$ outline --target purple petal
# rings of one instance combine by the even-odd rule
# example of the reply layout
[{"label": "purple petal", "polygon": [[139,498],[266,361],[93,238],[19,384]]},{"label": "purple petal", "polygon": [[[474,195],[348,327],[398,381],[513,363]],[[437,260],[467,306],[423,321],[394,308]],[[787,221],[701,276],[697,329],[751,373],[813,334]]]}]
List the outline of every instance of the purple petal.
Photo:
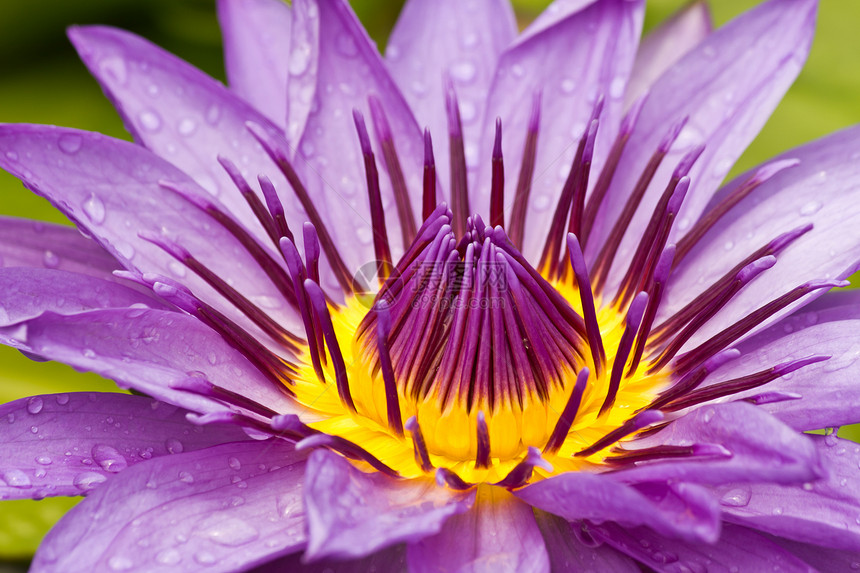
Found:
[{"label": "purple petal", "polygon": [[223,36],[225,65],[230,87],[238,96],[251,104],[282,128],[286,125],[288,69],[292,23],[291,7],[279,0],[218,0],[218,17]]},{"label": "purple petal", "polygon": [[186,420],[186,411],[148,398],[121,394],[74,393],[36,396],[0,405],[0,418],[9,423],[0,424],[0,457],[3,461],[3,468],[0,472],[0,499],[35,498],[84,495],[127,467],[155,457],[197,450],[221,443],[245,440],[247,436],[238,427],[196,427]]},{"label": "purple petal", "polygon": [[84,62],[99,82],[123,118],[127,127],[136,140],[189,175],[218,200],[257,237],[265,239],[266,233],[217,159],[224,156],[239,167],[249,184],[259,192],[258,175],[267,174],[278,190],[290,221],[304,221],[306,217],[292,194],[286,181],[244,125],[250,120],[277,134],[281,131],[260,113],[206,74],[145,40],[125,31],[102,27],[71,28],[69,35]]},{"label": "purple petal", "polygon": [[329,560],[316,561],[310,564],[304,563],[303,553],[297,553],[268,563],[252,570],[252,573],[282,573],[286,571],[301,573],[364,573],[377,571],[388,573],[407,573],[406,549],[402,544],[378,552],[361,559],[347,561]]},{"label": "purple petal", "polygon": [[[797,0],[788,11],[781,1],[772,1],[757,7],[717,30],[659,78],[652,88],[628,143],[605,199],[589,245],[589,256],[593,255],[624,206],[627,197],[670,125],[685,117],[689,119],[670,152],[662,162],[622,242],[608,285],[612,288],[621,277],[657,202],[679,160],[695,146],[706,144],[705,150],[690,171],[691,184],[673,230],[673,236],[684,233],[699,216],[732,165],[759,131],[800,70],[809,48],[814,30],[816,0]],[[722,249],[725,241],[717,244]]]},{"label": "purple petal", "polygon": [[120,265],[113,257],[92,240],[83,236],[74,228],[38,221],[34,221],[2,216],[0,220],[0,267],[42,267],[92,275],[102,278],[112,278],[112,271],[119,269]]},{"label": "purple petal", "polygon": [[771,538],[774,542],[815,568],[819,571],[853,571],[860,570],[860,555],[854,551],[843,551],[826,548],[816,545],[801,543],[780,538]]},{"label": "purple petal", "polygon": [[360,558],[396,543],[417,541],[439,532],[446,520],[453,516],[467,511],[474,499],[474,494],[460,494],[437,486],[433,481],[419,480],[398,481],[377,473],[366,474],[356,469],[342,457],[324,450],[317,450],[311,455],[306,472],[305,504],[308,516],[308,548],[306,554],[308,561],[323,558],[351,559]]},{"label": "purple petal", "polygon": [[305,544],[304,512],[301,504],[303,457],[288,444],[272,442],[237,442],[153,460],[130,467],[99,488],[69,512],[45,538],[34,559],[32,571],[227,571],[244,569],[299,549]]},{"label": "purple petal", "polygon": [[479,487],[474,507],[467,513],[455,516],[446,522],[440,533],[408,546],[407,554],[410,573],[426,573],[442,571],[514,571],[526,573],[541,573],[550,571],[550,564],[545,545],[531,508],[510,496],[504,489],[491,487]]},{"label": "purple petal", "polygon": [[719,536],[719,509],[714,499],[700,486],[689,484],[675,484],[656,482],[635,486],[625,484],[611,476],[580,472],[568,472],[537,482],[517,491],[515,495],[533,506],[571,521],[586,519],[595,522],[614,521],[627,526],[646,525],[663,535],[691,540],[711,542]]},{"label": "purple petal", "polygon": [[830,356],[829,360],[802,368],[765,386],[739,394],[732,399],[748,398],[766,392],[783,392],[799,395],[802,399],[777,401],[759,406],[794,429],[803,431],[860,422],[860,413],[856,407],[860,397],[857,380],[860,375],[860,347],[857,342],[857,333],[860,327],[860,299],[856,291],[827,294],[803,309],[737,346],[742,358],[726,364],[705,380],[704,386],[744,376],[772,365],[803,357],[815,355]]},{"label": "purple petal", "polygon": [[664,445],[709,445],[725,452],[666,461],[644,463],[634,468],[615,473],[612,478],[631,483],[653,480],[668,480],[712,484],[731,482],[769,481],[779,483],[796,483],[817,478],[822,474],[817,449],[808,437],[792,429],[753,405],[741,402],[703,406],[674,421],[665,429],[651,436],[630,442],[630,448]]},{"label": "purple petal", "polygon": [[589,526],[588,531],[596,539],[614,547],[645,565],[658,571],[706,571],[710,573],[725,573],[741,571],[760,571],[813,572],[806,564],[761,534],[739,526],[724,525],[719,540],[713,544],[696,543],[662,537],[647,528],[625,529],[613,524]]},{"label": "purple petal", "polygon": [[151,294],[111,281],[71,272],[38,268],[19,267],[0,269],[0,328],[32,318],[49,311],[59,314],[73,314],[94,309],[121,308],[152,308],[164,310],[169,308]]},{"label": "purple petal", "polygon": [[661,75],[708,36],[714,27],[708,5],[701,0],[684,7],[649,33],[640,44],[625,95],[625,108],[629,108],[637,99],[646,93]]},{"label": "purple petal", "polygon": [[598,571],[608,573],[637,573],[641,571],[636,563],[621,553],[606,545],[596,544],[586,544],[575,535],[574,527],[580,527],[551,514],[541,511],[536,511],[535,517],[543,535],[550,561],[552,571]]},{"label": "purple petal", "polygon": [[180,389],[184,380],[202,378],[220,387],[240,394],[280,413],[296,413],[296,405],[241,354],[225,342],[222,337],[192,317],[180,313],[143,309],[92,311],[70,316],[46,313],[21,325],[0,330],[0,336],[16,339],[21,349],[45,358],[63,362],[83,371],[93,371],[116,381],[123,387],[131,387],[156,398],[199,412],[226,410],[221,403]]},{"label": "purple petal", "polygon": [[[351,245],[342,254],[348,268],[354,270],[374,258],[370,211],[366,188],[363,158],[353,122],[352,110],[357,109],[366,117],[372,117],[367,99],[371,95],[377,97],[389,121],[394,141],[408,188],[414,191],[411,203],[414,220],[419,221],[422,203],[414,192],[422,187],[423,167],[423,137],[407,104],[389,75],[378,52],[345,0],[322,1],[298,0],[293,5],[295,26],[309,27],[318,24],[326,33],[320,34],[316,91],[313,108],[299,145],[295,168],[304,181],[320,212],[325,213],[330,232],[338,245]],[[403,250],[399,223],[390,179],[383,173],[380,178],[382,202],[387,214],[388,235],[396,259]],[[375,130],[370,130],[375,152],[381,157],[381,147]]]},{"label": "purple petal", "polygon": [[717,491],[721,496],[725,520],[785,538],[842,550],[860,551],[860,469],[860,444],[830,436],[810,436],[814,441],[829,475],[823,479],[797,486],[782,486],[769,483],[721,487]]},{"label": "purple petal", "polygon": [[500,58],[483,118],[481,147],[466,152],[468,165],[478,168],[477,186],[473,185],[472,210],[478,212],[488,212],[490,189],[490,161],[495,117],[501,117],[504,124],[503,154],[507,170],[514,175],[507,177],[505,193],[511,202],[514,198],[530,112],[528,103],[535,92],[542,91],[541,122],[539,131],[534,180],[530,196],[523,253],[531,260],[539,253],[545,238],[542,231],[551,217],[574,156],[577,140],[582,136],[599,97],[606,96],[606,102],[598,131],[593,166],[599,169],[619,127],[627,78],[633,63],[642,26],[643,2],[608,0],[582,7],[583,2],[557,2],[546,11],[552,13],[552,22],[539,19]]},{"label": "purple petal", "polygon": [[[777,263],[758,280],[752,282],[721,310],[718,320],[702,329],[688,344],[693,345],[748,314],[751,310],[809,280],[845,278],[858,268],[860,237],[860,206],[849,191],[860,185],[860,169],[851,157],[860,149],[860,128],[850,128],[783,154],[776,160],[794,158],[800,161],[798,165],[777,173],[729,211],[704,237],[676,269],[663,300],[661,315],[667,315],[682,307],[708,285],[731,269],[740,259],[782,234],[803,224],[813,223],[814,227],[777,255]],[[749,177],[749,172],[729,184],[717,197],[723,196]]]},{"label": "purple petal", "polygon": [[198,296],[242,324],[250,324],[247,320],[199,277],[154,244],[139,237],[138,232],[148,232],[164,240],[177,242],[218,276],[230,278],[233,287],[252,300],[262,301],[271,317],[287,328],[302,332],[296,314],[259,266],[234,236],[189,200],[163,187],[160,182],[167,181],[179,186],[191,197],[206,197],[207,193],[176,168],[141,147],[98,134],[63,128],[23,125],[0,125],[0,151],[15,151],[17,159],[11,159],[8,153],[0,153],[0,166],[23,180],[27,186],[48,199],[90,234],[128,269],[171,277],[187,286]]},{"label": "purple petal", "polygon": [[449,151],[448,128],[445,105],[445,77],[450,78],[456,91],[463,121],[463,136],[467,146],[476,149],[480,132],[481,113],[499,56],[516,37],[516,22],[508,0],[483,0],[467,3],[457,0],[410,0],[402,10],[386,48],[387,66],[410,105],[420,126],[428,127],[433,137],[436,162],[443,188],[447,189],[449,181]]}]

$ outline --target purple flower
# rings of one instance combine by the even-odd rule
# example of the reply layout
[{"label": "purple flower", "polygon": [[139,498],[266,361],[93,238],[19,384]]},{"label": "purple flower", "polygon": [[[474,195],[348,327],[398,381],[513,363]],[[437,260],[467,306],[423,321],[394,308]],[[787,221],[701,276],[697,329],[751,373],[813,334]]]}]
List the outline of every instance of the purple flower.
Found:
[{"label": "purple flower", "polygon": [[343,0],[220,0],[230,90],[142,39],[100,26],[71,29],[70,39],[123,117],[137,144],[70,129],[28,125],[0,125],[0,165],[71,218],[86,237],[64,227],[4,218],[0,231],[0,340],[30,355],[102,374],[137,393],[38,396],[4,405],[0,427],[0,499],[87,495],[48,535],[34,559],[34,571],[273,570],[547,571],[838,570],[860,567],[860,445],[804,431],[860,422],[858,295],[833,292],[860,262],[858,131],[852,128],[787,153],[723,186],[719,184],[798,73],[812,40],[815,0],[771,0],[714,32],[705,6],[695,3],[640,42],[643,1],[557,1],[518,37],[504,0],[409,0],[382,60]]}]

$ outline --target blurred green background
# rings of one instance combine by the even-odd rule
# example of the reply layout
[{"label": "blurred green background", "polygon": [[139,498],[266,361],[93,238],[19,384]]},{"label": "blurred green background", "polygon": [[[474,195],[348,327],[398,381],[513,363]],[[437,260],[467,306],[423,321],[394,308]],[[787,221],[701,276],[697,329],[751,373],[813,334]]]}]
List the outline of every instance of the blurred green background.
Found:
[{"label": "blurred green background", "polygon": [[[224,81],[219,33],[212,0],[30,0],[0,3],[0,122],[27,122],[70,126],[129,139],[122,124],[66,40],[65,30],[69,25],[97,23],[123,27],[146,37]],[[822,0],[816,40],[806,67],[757,140],[740,160],[733,173],[740,172],[782,151],[860,121],[860,70],[856,61],[860,50],[860,4],[855,0]],[[54,499],[37,502],[0,502],[0,573],[23,568],[47,528],[74,504],[75,500]],[[116,390],[113,384],[94,375],[77,373],[56,363],[35,364],[6,348],[0,348],[0,403],[37,393],[92,389],[106,391]],[[68,222],[44,201],[24,190],[17,180],[0,171],[0,213],[64,223]],[[353,5],[374,39],[383,47],[403,0],[353,0]],[[759,2],[751,0],[713,0],[711,6],[718,26]],[[686,0],[656,0],[649,2],[646,23],[647,30],[685,4]],[[514,0],[521,26],[527,24],[548,4],[548,0]]]}]

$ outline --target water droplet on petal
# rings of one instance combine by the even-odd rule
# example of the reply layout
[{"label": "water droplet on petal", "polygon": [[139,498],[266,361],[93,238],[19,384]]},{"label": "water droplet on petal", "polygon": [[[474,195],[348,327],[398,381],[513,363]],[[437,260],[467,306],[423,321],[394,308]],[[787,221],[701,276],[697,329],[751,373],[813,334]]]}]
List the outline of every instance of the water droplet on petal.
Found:
[{"label": "water droplet on petal", "polygon": [[160,130],[162,122],[160,117],[155,111],[144,111],[139,114],[138,118],[142,127],[147,130],[153,132]]},{"label": "water droplet on petal", "polygon": [[801,207],[800,212],[801,216],[810,216],[818,212],[822,207],[822,203],[813,200],[808,202]]},{"label": "water droplet on petal", "polygon": [[83,204],[83,209],[88,218],[95,224],[99,225],[103,223],[106,216],[106,212],[104,204],[99,197],[98,197],[93,193],[91,193],[88,199]]},{"label": "water droplet on petal", "polygon": [[205,118],[207,122],[211,125],[217,125],[220,120],[221,116],[221,108],[216,104],[212,104],[207,110]]},{"label": "water droplet on petal", "polygon": [[7,151],[5,154],[8,159],[13,161],[17,161],[19,158],[18,154],[14,151]]},{"label": "water droplet on petal", "polygon": [[127,67],[125,61],[120,57],[108,57],[103,59],[99,62],[98,66],[102,74],[111,78],[121,85],[123,85],[127,82],[128,76]]},{"label": "water droplet on petal", "polygon": [[228,460],[228,466],[232,469],[237,471],[241,469],[241,465],[240,461],[236,458],[231,456]]},{"label": "water droplet on petal", "polygon": [[92,449],[91,454],[95,462],[99,464],[105,471],[116,473],[123,470],[128,467],[128,463],[124,456],[119,451],[112,447],[107,445],[95,445]]},{"label": "water droplet on petal", "polygon": [[169,454],[178,454],[183,452],[184,448],[181,442],[174,438],[170,438],[165,441],[165,446]]},{"label": "water droplet on petal", "polygon": [[40,455],[35,458],[36,463],[40,464],[41,465],[50,465],[52,464],[52,460],[49,456],[45,455]]},{"label": "water droplet on petal", "polygon": [[17,469],[8,469],[6,470],[0,471],[0,479],[8,486],[21,489],[26,489],[32,487],[32,484],[29,477],[21,470]]},{"label": "water droplet on petal", "polygon": [[46,250],[43,255],[43,266],[50,269],[55,269],[59,266],[60,260],[58,256],[54,252],[50,250]]},{"label": "water droplet on petal", "polygon": [[302,75],[309,68],[311,57],[311,46],[307,43],[302,43],[302,44],[294,48],[291,55],[289,63],[289,73],[294,76]]},{"label": "water droplet on petal", "polygon": [[36,396],[29,399],[27,405],[27,410],[29,413],[34,415],[40,413],[42,410],[44,403],[41,397]]},{"label": "water droplet on petal", "polygon": [[73,481],[73,485],[80,489],[83,492],[90,491],[107,480],[107,477],[100,473],[92,472],[81,472],[74,477]]},{"label": "water droplet on petal", "polygon": [[180,553],[175,549],[169,548],[161,551],[157,553],[155,559],[159,564],[166,565],[176,565],[181,561],[182,557]]},{"label": "water droplet on petal", "polygon": [[625,89],[626,85],[626,81],[624,77],[619,76],[614,78],[611,82],[609,90],[610,96],[615,99],[621,98],[624,94]]},{"label": "water droplet on petal", "polygon": [[576,83],[573,79],[567,78],[561,81],[560,85],[562,93],[568,94],[572,93],[576,88]]},{"label": "water droplet on petal", "polygon": [[464,61],[453,65],[450,69],[450,74],[453,79],[463,83],[469,83],[475,78],[477,69],[473,63],[468,61]]},{"label": "water droplet on petal", "polygon": [[194,554],[194,560],[198,563],[202,565],[213,565],[216,561],[216,557],[212,554],[206,551],[202,551]]},{"label": "water droplet on petal", "polygon": [[194,480],[193,475],[186,471],[181,471],[179,474],[179,481],[189,484],[194,482]]},{"label": "water droplet on petal", "polygon": [[186,136],[190,136],[196,131],[197,127],[197,122],[190,118],[183,118],[179,123],[177,128],[180,135]]},{"label": "water droplet on petal", "polygon": [[111,569],[115,571],[124,571],[132,569],[134,565],[132,561],[128,557],[114,556],[109,559],[108,564]]},{"label": "water droplet on petal", "polygon": [[259,534],[258,530],[248,523],[242,520],[235,518],[228,518],[219,520],[205,531],[205,535],[214,542],[221,545],[231,547],[237,547],[248,543],[258,538]]},{"label": "water droplet on petal", "polygon": [[72,155],[78,152],[82,145],[82,138],[79,134],[65,134],[60,137],[58,143],[60,150],[67,154]]},{"label": "water droplet on petal", "polygon": [[721,503],[726,506],[735,507],[743,507],[749,504],[751,497],[751,491],[749,487],[742,487],[734,488],[725,493],[721,499]]}]

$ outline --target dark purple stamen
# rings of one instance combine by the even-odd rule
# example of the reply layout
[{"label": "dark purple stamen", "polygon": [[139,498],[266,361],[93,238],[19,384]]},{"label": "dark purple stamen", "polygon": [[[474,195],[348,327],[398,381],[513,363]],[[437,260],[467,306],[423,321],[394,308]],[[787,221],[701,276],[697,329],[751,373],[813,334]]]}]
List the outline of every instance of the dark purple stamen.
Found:
[{"label": "dark purple stamen", "polygon": [[531,112],[527,130],[522,161],[515,194],[514,203],[512,208],[508,233],[511,241],[515,249],[522,249],[525,226],[525,221],[535,166],[537,145],[541,114],[541,91],[533,93]]},{"label": "dark purple stamen", "polygon": [[294,238],[288,226],[284,209],[276,190],[270,179],[264,175],[259,175],[258,180],[266,202],[267,207],[274,221],[276,230],[279,238],[286,238],[293,242]]},{"label": "dark purple stamen", "polygon": [[767,369],[742,377],[715,384],[687,394],[662,407],[662,411],[678,411],[694,405],[748,390],[761,386],[806,366],[827,360],[831,356],[814,355],[802,359],[789,361]]},{"label": "dark purple stamen", "polygon": [[375,304],[377,319],[377,348],[385,390],[388,426],[399,436],[403,436],[403,424],[400,409],[398,392],[393,368],[389,351],[389,344],[388,339],[391,330],[388,304],[381,300]]},{"label": "dark purple stamen", "polygon": [[627,375],[629,376],[636,372],[641,361],[660,302],[671,270],[676,246],[670,245],[662,252],[659,260],[655,267],[653,279],[647,290],[650,294],[648,303],[637,338],[635,350]]},{"label": "dark purple stamen", "polygon": [[477,447],[476,458],[476,468],[488,468],[490,465],[490,439],[485,416],[483,411],[479,411],[477,415],[476,430]]},{"label": "dark purple stamen", "polygon": [[492,155],[492,174],[490,208],[490,225],[494,227],[499,226],[504,227],[504,187],[505,183],[503,157],[502,152],[502,124],[500,118],[496,118],[495,131],[495,137]]},{"label": "dark purple stamen", "polygon": [[270,426],[279,436],[286,434],[291,437],[295,437],[297,442],[298,441],[309,436],[322,433],[311,428],[302,422],[296,414],[280,414],[275,416],[271,419]]},{"label": "dark purple stamen", "polygon": [[586,245],[595,220],[615,173],[626,144],[638,120],[639,115],[648,96],[642,96],[633,104],[622,121],[619,132],[610,151],[609,155],[585,207],[583,218],[581,235],[582,239],[582,246]]},{"label": "dark purple stamen", "polygon": [[381,104],[375,96],[371,95],[368,100],[375,132],[382,148],[383,158],[392,186],[404,245],[410,244],[416,236],[416,227],[409,193],[396,150],[395,144],[387,117]]},{"label": "dark purple stamen", "polygon": [[679,380],[669,389],[661,393],[658,398],[648,406],[652,409],[660,409],[665,405],[679,397],[684,395],[693,390],[709,375],[725,364],[740,357],[740,352],[736,349],[728,349],[719,352],[710,358],[701,366],[697,369],[688,373]]},{"label": "dark purple stamen", "polygon": [[578,239],[573,233],[568,233],[568,249],[571,265],[580,295],[589,347],[591,351],[597,374],[602,373],[606,358],[605,351],[596,314],[596,309],[586,264]]},{"label": "dark purple stamen", "polygon": [[223,403],[243,408],[253,413],[266,418],[272,418],[278,415],[277,412],[239,393],[224,388],[214,384],[208,380],[194,376],[190,376],[179,380],[173,381],[168,384],[170,388],[187,391],[216,400]]},{"label": "dark purple stamen", "polygon": [[237,167],[228,159],[219,155],[217,159],[242,195],[245,200],[273,243],[276,244],[279,238],[277,228],[270,212],[263,204],[258,196],[243,177]]},{"label": "dark purple stamen", "polygon": [[374,154],[372,150],[370,140],[363,117],[358,110],[353,110],[353,115],[363,155],[369,198],[374,250],[377,261],[377,272],[381,281],[387,278],[387,273],[392,261],[379,184],[379,177]]},{"label": "dark purple stamen", "polygon": [[648,426],[663,420],[664,416],[662,412],[655,410],[645,410],[640,412],[620,426],[595,442],[587,448],[573,455],[576,457],[587,457],[597,452],[618,441],[624,437],[640,430]]},{"label": "dark purple stamen", "polygon": [[[671,342],[660,354],[650,367],[648,373],[654,373],[667,365],[693,335],[697,332],[744,287],[760,274],[773,266],[776,262],[776,257],[769,255],[752,262],[740,270],[735,276],[733,281],[708,305],[704,307],[697,313],[693,317],[683,330],[674,337]],[[666,333],[671,336],[671,332]]]},{"label": "dark purple stamen", "polygon": [[493,485],[510,489],[521,487],[527,483],[531,478],[535,467],[539,467],[549,472],[553,470],[552,466],[542,458],[540,450],[530,446],[525,458],[511,470],[505,478]]},{"label": "dark purple stamen", "polygon": [[597,290],[603,290],[617,251],[633,217],[662,161],[677,138],[689,118],[684,118],[672,126],[645,167],[623,209],[599,253],[592,271]]},{"label": "dark purple stamen", "polygon": [[801,298],[817,290],[836,288],[842,288],[849,285],[847,281],[837,280],[833,281],[810,281],[793,289],[749,314],[744,318],[720,332],[696,348],[679,357],[676,363],[676,371],[684,372],[699,365],[716,352],[725,348],[778,312],[784,309]]},{"label": "dark purple stamen", "polygon": [[304,284],[305,290],[320,323],[335,371],[336,382],[340,399],[351,411],[356,411],[355,405],[350,392],[346,368],[329,312],[324,294],[320,287],[313,280],[305,279]]},{"label": "dark purple stamen", "polygon": [[302,227],[305,253],[305,259],[307,278],[318,284],[320,283],[319,265],[320,251],[320,244],[318,235],[315,229],[311,223],[305,222]]},{"label": "dark purple stamen", "polygon": [[290,184],[303,207],[311,223],[320,235],[320,242],[337,280],[343,291],[348,294],[356,290],[365,290],[362,285],[354,285],[354,278],[348,270],[336,247],[333,239],[329,233],[306,188],[297,174],[285,151],[288,147],[287,142],[270,133],[260,126],[252,122],[248,122],[246,126],[249,131],[259,142],[267,153],[278,166]]},{"label": "dark purple stamen", "polygon": [[319,381],[325,383],[325,378],[322,366],[322,359],[325,355],[321,329],[317,325],[311,312],[309,302],[304,287],[306,276],[303,264],[295,244],[284,237],[280,242],[280,246],[295,286],[296,296],[300,303],[299,308],[305,330],[308,337],[308,349],[316,376]]},{"label": "dark purple stamen", "polygon": [[415,416],[411,416],[407,421],[405,426],[406,430],[410,432],[414,446],[414,453],[416,461],[424,472],[428,472],[432,470],[433,466],[430,460],[429,454],[423,434]]},{"label": "dark purple stamen", "polygon": [[668,339],[672,333],[677,332],[681,327],[714,303],[736,278],[742,269],[755,261],[771,255],[776,255],[813,228],[813,224],[807,224],[779,236],[751,254],[739,263],[684,307],[653,330],[656,335],[648,344],[654,347],[662,346]]},{"label": "dark purple stamen", "polygon": [[642,320],[648,300],[648,294],[642,291],[634,299],[627,311],[625,329],[620,340],[618,349],[613,363],[608,392],[600,411],[600,415],[606,413],[614,403],[620,384],[621,379],[629,354],[634,342]]},{"label": "dark purple stamen", "polygon": [[399,473],[385,464],[361,447],[339,436],[319,433],[307,437],[296,443],[295,448],[298,451],[308,450],[323,447],[337,452],[350,459],[362,461],[367,463],[375,469],[392,477],[400,477]]},{"label": "dark purple stamen", "polygon": [[468,483],[451,470],[447,468],[437,468],[435,474],[436,482],[439,487],[447,487],[456,491],[465,491],[472,488],[477,484]]},{"label": "dark purple stamen", "polygon": [[693,227],[677,244],[676,265],[684,258],[709,229],[740,201],[755,189],[783,170],[798,164],[800,160],[792,159],[773,162],[760,168],[746,181],[726,196],[713,208],[702,216]]},{"label": "dark purple stamen", "polygon": [[462,237],[466,231],[466,218],[470,212],[468,192],[467,169],[461,119],[458,101],[452,83],[449,78],[446,82],[446,110],[448,118],[448,127],[449,133],[451,182],[450,189],[454,232],[457,237]]},{"label": "dark purple stamen", "polygon": [[775,391],[773,392],[764,392],[744,399],[742,400],[756,405],[760,405],[802,399],[802,395],[797,393],[789,392],[783,392]]},{"label": "dark purple stamen", "polygon": [[543,453],[553,454],[557,452],[564,442],[576,417],[587,382],[589,375],[589,368],[583,368],[578,375],[574,387],[563,411],[557,422],[551,435],[543,449]]},{"label": "dark purple stamen", "polygon": [[732,456],[731,452],[723,446],[717,444],[701,443],[688,446],[668,445],[663,445],[646,448],[629,450],[619,447],[613,449],[610,457],[603,460],[606,464],[617,465],[634,464],[640,462],[687,457],[727,458]]},{"label": "dark purple stamen", "polygon": [[436,170],[431,135],[429,129],[425,129],[424,134],[424,161],[423,184],[422,217],[424,221],[430,218],[437,205],[436,194]]},{"label": "dark purple stamen", "polygon": [[570,218],[567,232],[577,234],[581,233],[585,206],[585,197],[587,192],[597,133],[599,126],[598,117],[602,109],[603,98],[601,98],[594,112],[595,118],[590,123],[581,141],[583,145],[582,152],[577,151],[578,161]]}]

